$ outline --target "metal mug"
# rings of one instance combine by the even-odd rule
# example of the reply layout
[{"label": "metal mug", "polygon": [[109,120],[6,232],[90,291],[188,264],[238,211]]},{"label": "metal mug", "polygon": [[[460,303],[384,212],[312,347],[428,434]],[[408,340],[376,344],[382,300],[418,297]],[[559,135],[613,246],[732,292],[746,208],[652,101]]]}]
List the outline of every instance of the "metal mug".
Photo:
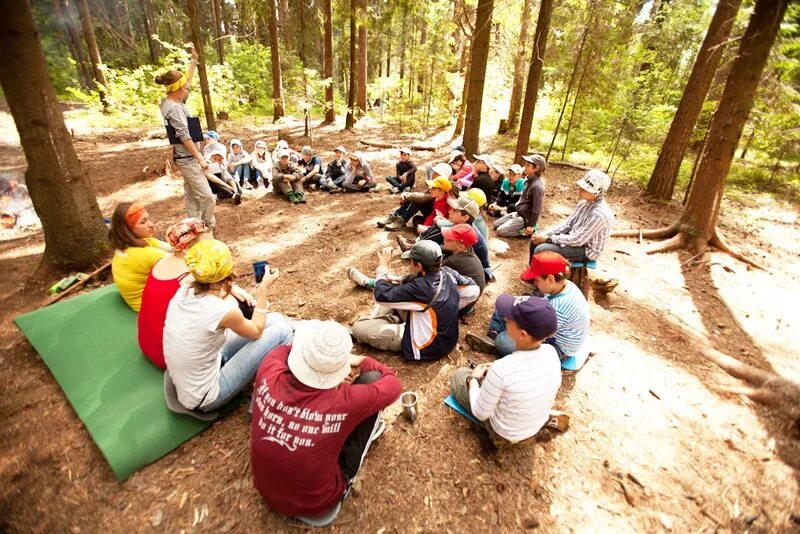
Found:
[{"label": "metal mug", "polygon": [[401,403],[403,407],[405,415],[411,422],[415,421],[417,417],[418,411],[417,412],[418,397],[417,393],[408,391],[410,392],[404,392],[401,396]]},{"label": "metal mug", "polygon": [[253,263],[253,267],[255,278],[257,284],[261,282],[269,265],[268,261],[257,261]]}]

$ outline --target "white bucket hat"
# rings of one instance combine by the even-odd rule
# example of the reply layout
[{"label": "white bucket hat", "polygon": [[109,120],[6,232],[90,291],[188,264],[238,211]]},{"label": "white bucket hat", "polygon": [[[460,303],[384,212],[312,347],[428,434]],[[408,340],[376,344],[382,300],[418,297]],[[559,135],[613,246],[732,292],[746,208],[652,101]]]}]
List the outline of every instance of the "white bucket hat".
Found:
[{"label": "white bucket hat", "polygon": [[332,389],[341,384],[351,371],[350,358],[353,343],[347,328],[334,321],[307,320],[297,323],[290,353],[287,360],[288,366],[294,376],[304,385],[317,389]]},{"label": "white bucket hat", "polygon": [[598,169],[591,169],[580,179],[575,183],[581,188],[595,195],[601,195],[607,191],[611,184],[611,178],[604,172]]},{"label": "white bucket hat", "polygon": [[475,160],[479,160],[484,162],[486,164],[488,168],[492,168],[494,165],[493,161],[490,155],[486,154],[475,155],[474,153],[473,157]]}]

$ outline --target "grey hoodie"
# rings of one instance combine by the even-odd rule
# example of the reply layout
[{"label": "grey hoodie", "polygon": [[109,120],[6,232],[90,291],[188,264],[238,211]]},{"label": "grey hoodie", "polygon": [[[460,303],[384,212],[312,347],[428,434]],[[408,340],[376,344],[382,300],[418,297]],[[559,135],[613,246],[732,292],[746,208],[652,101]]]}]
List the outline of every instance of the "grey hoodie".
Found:
[{"label": "grey hoodie", "polygon": [[348,184],[353,184],[364,178],[368,183],[374,180],[368,163],[364,162],[361,155],[355,152],[351,157],[356,158],[359,162],[359,166],[354,169],[349,162],[344,166],[345,178],[343,183]]}]

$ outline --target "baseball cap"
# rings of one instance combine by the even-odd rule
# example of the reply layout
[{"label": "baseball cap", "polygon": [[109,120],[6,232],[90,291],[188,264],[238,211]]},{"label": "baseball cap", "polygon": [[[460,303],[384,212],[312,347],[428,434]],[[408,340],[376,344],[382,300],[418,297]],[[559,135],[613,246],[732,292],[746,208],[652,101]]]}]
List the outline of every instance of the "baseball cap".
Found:
[{"label": "baseball cap", "polygon": [[473,227],[468,224],[459,224],[451,227],[443,227],[441,230],[444,239],[456,241],[460,242],[467,247],[470,247],[474,245],[478,242],[478,237]]},{"label": "baseball cap", "polygon": [[542,251],[532,256],[531,263],[528,269],[521,273],[520,278],[524,281],[529,282],[539,276],[565,274],[568,267],[567,260],[560,254],[554,251]]},{"label": "baseball cap", "polygon": [[471,199],[476,202],[479,207],[484,206],[487,202],[486,195],[484,191],[476,187],[472,187],[466,191],[459,192],[459,197],[466,197]]},{"label": "baseball cap", "polygon": [[267,144],[266,142],[262,140],[258,140],[257,142],[256,140],[255,146],[256,148],[261,147],[267,148]]},{"label": "baseball cap", "polygon": [[347,152],[347,151],[344,147],[340,145],[341,146],[336,147],[335,151],[340,152],[344,154],[348,153]]},{"label": "baseball cap", "polygon": [[403,147],[398,151],[402,154],[411,154],[411,149],[407,147]]},{"label": "baseball cap", "polygon": [[401,259],[410,259],[426,266],[430,266],[439,262],[443,254],[439,244],[430,240],[419,240],[407,251],[401,255]]},{"label": "baseball cap", "polygon": [[598,169],[591,169],[589,172],[576,182],[579,187],[595,195],[600,195],[606,191],[607,191],[611,184],[611,178],[604,172]]},{"label": "baseball cap", "polygon": [[486,154],[474,155],[473,153],[473,159],[482,161],[488,166],[486,167],[492,168],[493,166],[493,161],[490,155]]},{"label": "baseball cap", "polygon": [[288,142],[285,140],[279,140],[276,145],[277,148],[287,148],[288,150]]},{"label": "baseball cap", "polygon": [[[426,180],[426,184],[430,187],[438,188],[446,192],[450,191],[452,187],[452,182],[447,177],[439,176],[432,180]],[[435,167],[433,172],[436,172]]]},{"label": "baseball cap", "polygon": [[214,141],[219,141],[220,137],[218,133],[213,130],[209,130],[204,133],[204,138],[210,138],[216,140]]},{"label": "baseball cap", "polygon": [[304,385],[317,389],[331,389],[341,384],[344,379],[348,376],[351,370],[349,360],[353,345],[351,337],[346,327],[334,321],[307,320],[296,322],[292,346],[287,361],[287,365],[294,376]]},{"label": "baseball cap", "polygon": [[311,147],[306,145],[302,147],[301,152],[302,155],[313,155],[313,151]]},{"label": "baseball cap", "polygon": [[232,147],[236,145],[237,145],[241,148],[243,146],[241,141],[238,139],[232,139],[230,142],[230,146]]},{"label": "baseball cap", "polygon": [[516,174],[520,174],[524,171],[523,167],[516,163],[509,166],[508,171]]},{"label": "baseball cap", "polygon": [[432,167],[432,172],[442,177],[449,178],[452,174],[452,169],[449,164],[443,163],[437,163]]},{"label": "baseball cap", "polygon": [[290,154],[289,150],[285,148],[281,148],[278,152],[278,157],[280,158],[284,157],[288,157],[291,155]]},{"label": "baseball cap", "polygon": [[540,154],[530,154],[532,155],[526,155],[522,156],[523,160],[533,164],[539,169],[543,172],[546,170],[547,163],[545,157]]},{"label": "baseball cap", "polygon": [[459,195],[459,198],[452,198],[448,200],[448,203],[451,208],[467,212],[473,219],[476,218],[480,215],[480,209],[477,203],[471,198]]},{"label": "baseball cap", "polygon": [[504,317],[511,319],[536,340],[544,340],[556,333],[557,329],[557,318],[555,310],[545,298],[529,296],[514,296],[507,294],[501,294],[496,301],[496,311]]},{"label": "baseball cap", "polygon": [[462,151],[455,150],[450,153],[450,154],[448,158],[448,163],[451,163],[457,158],[464,155]]}]

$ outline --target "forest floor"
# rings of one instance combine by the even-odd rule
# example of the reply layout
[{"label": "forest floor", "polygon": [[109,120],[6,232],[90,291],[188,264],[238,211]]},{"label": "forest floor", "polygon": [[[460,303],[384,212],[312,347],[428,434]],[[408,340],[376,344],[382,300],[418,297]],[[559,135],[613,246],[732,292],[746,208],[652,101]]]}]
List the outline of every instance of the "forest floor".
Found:
[{"label": "forest floor", "polygon": [[[540,530],[550,532],[576,531],[785,532],[800,529],[800,437],[786,416],[721,389],[737,382],[701,356],[697,339],[750,363],[800,382],[800,318],[794,305],[800,300],[800,232],[797,207],[766,196],[738,196],[724,202],[720,226],[730,241],[771,269],[767,272],[756,270],[716,252],[709,268],[696,269],[685,252],[646,256],[636,239],[612,239],[600,262],[604,271],[621,282],[613,294],[591,297],[593,356],[579,373],[564,376],[557,406],[572,416],[568,432],[536,445],[497,453],[471,424],[442,405],[451,372],[470,358],[480,363],[489,357],[471,352],[462,339],[467,332],[484,333],[494,299],[502,292],[527,293],[530,289],[517,278],[527,260],[527,240],[492,241],[497,283],[489,285],[467,325],[461,327],[461,344],[449,357],[437,363],[407,364],[395,355],[371,353],[397,370],[406,389],[421,392],[420,416],[414,425],[397,418],[370,452],[361,473],[361,495],[349,498],[331,530],[372,532]],[[45,365],[11,320],[47,302],[46,284],[27,281],[43,253],[43,236],[39,233],[0,242],[0,328],[5,332],[0,350],[0,531],[147,531],[294,531],[305,527],[269,511],[253,488],[249,468],[249,428],[244,405],[158,461],[119,484]],[[272,308],[303,318],[333,319],[348,324],[371,309],[371,293],[352,286],[344,272],[349,265],[374,273],[376,249],[392,243],[395,236],[374,226],[398,201],[386,191],[352,196],[310,192],[308,205],[293,206],[261,189],[248,194],[241,205],[218,205],[218,237],[233,246],[238,272],[247,280],[250,262],[266,258],[283,272]],[[149,139],[147,130],[91,132],[74,123],[75,144],[106,216],[120,200],[144,199],[161,236],[167,225],[184,217],[181,179],[162,175],[168,152],[163,139]],[[314,144],[327,162],[336,144],[363,150],[377,177],[393,173],[396,151],[358,147],[357,138],[386,141],[400,146],[416,140],[364,120],[354,134],[335,126],[314,129]],[[658,227],[674,221],[680,205],[647,203],[636,186],[618,178],[608,198],[617,215],[616,228]],[[553,165],[546,174],[545,228],[569,214],[577,201],[575,182],[582,171]],[[0,170],[23,170],[25,163],[9,114],[0,111]],[[248,148],[262,136],[274,147],[277,127],[262,125],[224,125],[223,138],[240,137]],[[417,164],[427,163],[448,153],[446,133],[422,141],[444,145],[439,151],[415,153]],[[284,124],[294,147],[302,144],[300,123]],[[511,153],[493,150],[493,140],[485,139],[483,148],[508,163]]]}]

